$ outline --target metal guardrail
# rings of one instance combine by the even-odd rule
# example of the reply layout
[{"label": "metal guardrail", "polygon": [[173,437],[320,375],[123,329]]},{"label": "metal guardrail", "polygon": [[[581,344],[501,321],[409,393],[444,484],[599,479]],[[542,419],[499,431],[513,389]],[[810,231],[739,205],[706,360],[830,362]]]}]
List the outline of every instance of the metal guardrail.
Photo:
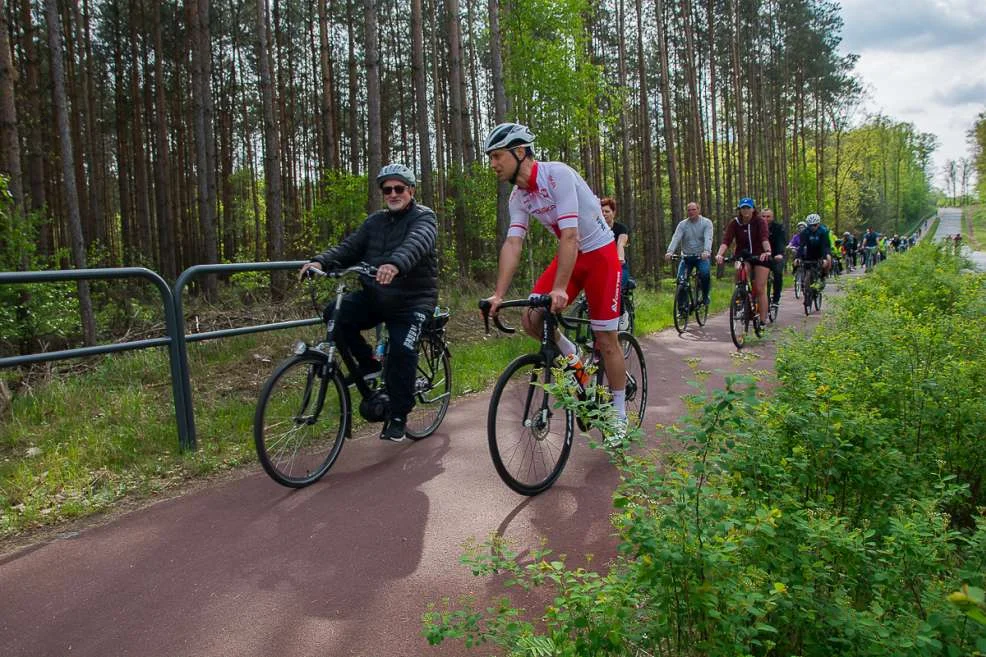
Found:
[{"label": "metal guardrail", "polygon": [[298,270],[306,261],[280,261],[263,263],[242,263],[193,266],[181,273],[172,289],[160,275],[148,269],[140,267],[22,272],[0,272],[0,284],[24,284],[76,280],[108,280],[126,278],[140,278],[151,281],[161,293],[166,325],[166,337],[0,358],[0,368],[162,346],[168,347],[172,387],[180,448],[195,449],[197,444],[186,343],[239,335],[317,324],[321,318],[288,321],[198,333],[186,334],[182,298],[183,289],[197,277],[207,274],[250,271]]}]

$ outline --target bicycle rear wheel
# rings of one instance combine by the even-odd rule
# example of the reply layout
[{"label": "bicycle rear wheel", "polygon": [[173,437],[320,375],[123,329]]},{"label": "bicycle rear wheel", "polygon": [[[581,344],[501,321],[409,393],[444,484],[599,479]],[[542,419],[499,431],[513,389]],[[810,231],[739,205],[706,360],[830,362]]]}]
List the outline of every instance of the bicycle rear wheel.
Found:
[{"label": "bicycle rear wheel", "polygon": [[698,277],[693,276],[691,286],[692,293],[691,295],[694,302],[694,312],[695,318],[699,326],[704,326],[707,320],[708,314],[708,305],[703,302],[702,297],[703,295],[701,287],[701,283]]},{"label": "bicycle rear wheel", "polygon": [[491,456],[498,475],[513,490],[521,494],[533,496],[551,487],[564,468],[571,449],[574,431],[574,412],[557,407],[557,402],[543,386],[552,381],[552,373],[540,354],[527,354],[512,361],[497,381],[491,398],[487,421],[488,442]]},{"label": "bicycle rear wheel", "polygon": [[[618,334],[618,339],[625,358],[626,378],[625,396],[628,427],[637,428],[641,426],[646,409],[647,393],[647,368],[641,346],[634,336],[625,331]],[[602,383],[609,385],[604,373]]]},{"label": "bicycle rear wheel", "polygon": [[749,314],[747,294],[741,289],[737,288],[734,292],[731,298],[729,314],[729,323],[732,340],[737,349],[742,349],[745,342],[745,335],[748,328],[749,318]]},{"label": "bicycle rear wheel", "polygon": [[437,337],[427,335],[419,341],[417,370],[415,380],[414,395],[415,405],[407,416],[406,429],[407,436],[414,440],[418,440],[428,437],[439,427],[445,416],[450,402],[452,389],[452,371],[449,357],[443,341]]},{"label": "bicycle rear wheel", "polygon": [[768,276],[767,283],[768,320],[773,324],[776,320],[778,312],[778,304],[773,302],[774,295],[773,270]]},{"label": "bicycle rear wheel", "polygon": [[795,271],[794,278],[794,295],[796,299],[801,297],[803,290],[803,282],[804,276],[802,267],[797,267]]},{"label": "bicycle rear wheel", "polygon": [[259,398],[254,420],[254,442],[261,465],[270,477],[284,486],[300,488],[315,482],[331,468],[342,448],[350,416],[348,395],[339,372],[334,368],[328,368],[325,359],[316,356],[302,355],[287,360],[278,367],[264,385]]},{"label": "bicycle rear wheel", "polygon": [[679,334],[683,333],[686,329],[690,310],[689,290],[687,285],[680,282],[676,285],[673,303],[673,318],[675,327]]}]

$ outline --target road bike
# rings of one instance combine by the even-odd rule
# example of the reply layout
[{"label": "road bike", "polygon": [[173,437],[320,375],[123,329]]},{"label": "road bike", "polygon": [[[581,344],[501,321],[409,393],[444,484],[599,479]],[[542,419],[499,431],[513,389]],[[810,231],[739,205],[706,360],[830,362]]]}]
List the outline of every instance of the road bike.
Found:
[{"label": "road bike", "polygon": [[[563,366],[565,360],[554,341],[555,331],[561,326],[577,332],[579,325],[589,326],[589,321],[547,312],[552,302],[549,295],[533,295],[529,298],[506,301],[499,306],[498,314],[491,317],[495,326],[504,333],[514,333],[515,329],[502,323],[500,311],[512,308],[545,309],[540,346],[538,351],[519,356],[508,364],[498,379],[491,397],[487,419],[487,433],[490,452],[497,473],[512,490],[532,497],[551,487],[563,470],[570,454],[576,425],[584,430],[594,421],[579,416],[573,409],[563,407],[552,391],[556,373],[561,368],[564,378],[562,382],[582,402],[602,414],[610,409],[603,409],[601,393],[607,380],[600,356],[588,338],[575,343],[586,353],[581,362],[589,364],[589,371]],[[646,409],[647,391],[647,371],[642,349],[633,335],[624,331],[617,334],[626,362],[626,407],[629,427],[640,427]],[[490,304],[484,298],[479,304],[489,334]]]},{"label": "road bike", "polygon": [[[262,387],[254,417],[254,442],[261,465],[270,477],[284,486],[300,488],[318,481],[334,465],[346,438],[351,438],[353,427],[351,388],[355,387],[361,399],[359,413],[369,422],[385,421],[388,411],[385,382],[387,346],[383,351],[382,369],[378,375],[364,377],[348,348],[336,341],[333,334],[343,298],[349,287],[345,279],[353,275],[375,276],[377,268],[361,264],[335,271],[308,270],[337,281],[335,300],[327,312],[325,337],[312,346],[300,339],[293,344],[291,356],[277,367]],[[436,430],[444,418],[451,398],[452,382],[451,355],[445,338],[448,310],[437,309],[423,325],[418,344],[418,361],[414,389],[415,405],[406,420],[406,434],[413,440],[425,439]]]},{"label": "road bike", "polygon": [[804,271],[800,264],[795,264],[793,267],[793,276],[794,280],[793,287],[794,295],[796,299],[800,299],[803,291],[803,279]]},{"label": "road bike", "polygon": [[760,338],[763,334],[764,327],[760,318],[757,300],[751,283],[749,279],[749,270],[753,263],[758,261],[758,256],[743,256],[725,258],[724,262],[742,262],[743,266],[739,268],[737,281],[730,302],[729,319],[730,331],[733,343],[739,350],[744,347],[748,333],[752,327],[756,336]]},{"label": "road bike", "polygon": [[805,272],[804,279],[804,299],[803,299],[805,314],[808,315],[814,310],[819,310],[821,306],[822,293],[821,262],[816,260],[804,260],[801,262]]},{"label": "road bike", "polygon": [[[673,320],[676,329],[680,335],[686,330],[689,317],[693,315],[699,326],[704,326],[707,320],[709,306],[702,301],[703,296],[697,266],[691,267],[691,272],[686,276],[684,272],[688,270],[688,267],[679,267],[673,302]],[[700,256],[689,256],[671,255],[671,261],[683,260],[687,263],[689,258],[696,260],[700,259]]]}]

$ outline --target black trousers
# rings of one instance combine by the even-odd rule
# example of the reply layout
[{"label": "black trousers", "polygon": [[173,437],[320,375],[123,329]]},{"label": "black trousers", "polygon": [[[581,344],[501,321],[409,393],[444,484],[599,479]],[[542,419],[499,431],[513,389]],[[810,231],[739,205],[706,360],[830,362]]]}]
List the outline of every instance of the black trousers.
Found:
[{"label": "black trousers", "polygon": [[773,297],[770,301],[771,303],[778,304],[780,299],[783,281],[783,276],[785,265],[785,261],[782,259],[778,261],[772,261],[771,266],[771,270],[773,278]]},{"label": "black trousers", "polygon": [[389,337],[385,381],[391,404],[391,417],[405,417],[414,405],[413,393],[415,384],[419,342],[423,325],[434,307],[403,307],[362,290],[344,296],[336,322],[334,338],[346,345],[364,372],[372,367],[373,349],[361,335],[361,331],[374,327],[381,323],[386,325]]}]

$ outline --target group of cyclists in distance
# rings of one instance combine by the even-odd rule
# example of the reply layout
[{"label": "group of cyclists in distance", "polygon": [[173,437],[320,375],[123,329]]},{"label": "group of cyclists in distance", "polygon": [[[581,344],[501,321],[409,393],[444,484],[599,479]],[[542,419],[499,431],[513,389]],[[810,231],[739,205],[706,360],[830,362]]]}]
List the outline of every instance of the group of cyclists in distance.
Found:
[{"label": "group of cyclists in distance", "polygon": [[[584,292],[595,343],[608,382],[617,421],[607,441],[622,442],[626,429],[625,393],[626,369],[617,334],[621,326],[621,294],[630,277],[625,253],[629,238],[627,227],[615,220],[617,207],[613,198],[600,198],[574,169],[562,162],[536,160],[534,150],[535,134],[525,125],[510,122],[498,125],[488,133],[482,148],[498,180],[513,185],[509,200],[509,228],[499,252],[497,277],[493,292],[485,301],[495,316],[507,293],[519,265],[531,216],[541,223],[559,239],[555,257],[535,281],[530,294],[550,297],[549,309],[526,308],[521,319],[525,332],[540,340],[545,312],[559,313]],[[379,375],[380,366],[360,331],[385,323],[391,351],[384,374],[393,405],[380,437],[398,443],[405,439],[405,419],[412,406],[418,344],[423,324],[437,302],[438,283],[436,213],[415,201],[416,175],[403,164],[387,164],[376,177],[386,207],[369,215],[359,229],[300,268],[302,276],[310,269],[344,268],[363,261],[376,268],[376,276],[362,275],[362,289],[346,296],[334,328],[336,339],[346,343],[365,376]],[[837,261],[854,270],[858,261],[870,268],[890,250],[902,250],[914,243],[914,237],[882,236],[868,228],[857,238],[848,231],[838,238],[823,224],[819,213],[808,214],[788,241],[783,225],[769,208],[758,208],[753,197],[742,197],[713,256],[714,226],[696,201],[686,204],[686,218],[678,223],[664,256],[669,259],[680,250],[679,277],[697,269],[703,304],[709,305],[711,260],[723,265],[727,249],[733,248],[736,271],[745,266],[755,294],[761,322],[766,323],[769,304],[779,304],[787,250],[792,252],[795,267],[803,260],[819,261],[824,279]],[[556,331],[555,342],[570,367],[578,366],[578,348],[563,332]],[[767,300],[767,276],[773,276],[773,297]]]}]

